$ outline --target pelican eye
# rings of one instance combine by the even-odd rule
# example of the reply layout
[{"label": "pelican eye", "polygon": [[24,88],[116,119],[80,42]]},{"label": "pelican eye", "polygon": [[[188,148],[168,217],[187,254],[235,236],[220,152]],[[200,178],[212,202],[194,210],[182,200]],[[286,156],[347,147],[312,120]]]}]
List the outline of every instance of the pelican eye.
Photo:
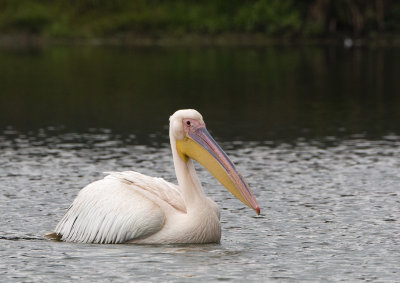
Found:
[{"label": "pelican eye", "polygon": [[186,121],[186,123],[189,127],[191,124],[191,122],[190,121]]}]

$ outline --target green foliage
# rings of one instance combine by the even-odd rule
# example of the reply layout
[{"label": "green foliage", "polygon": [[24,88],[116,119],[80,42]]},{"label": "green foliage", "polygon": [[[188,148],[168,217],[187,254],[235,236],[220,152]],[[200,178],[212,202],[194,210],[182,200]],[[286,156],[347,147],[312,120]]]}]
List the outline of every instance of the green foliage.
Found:
[{"label": "green foliage", "polygon": [[18,32],[39,34],[52,37],[79,36],[77,37],[106,36],[122,33],[145,33],[154,34],[163,33],[182,34],[193,33],[215,34],[229,32],[261,33],[271,36],[291,36],[295,35],[316,36],[330,35],[339,32],[363,34],[386,30],[394,33],[400,31],[400,1],[368,0],[232,0],[168,0],[41,0],[0,0],[0,33],[13,33]]},{"label": "green foliage", "polygon": [[394,2],[391,8],[387,13],[387,17],[386,26],[387,30],[393,32],[399,32],[400,30],[400,1],[397,1],[395,4]]},{"label": "green foliage", "polygon": [[239,10],[236,19],[236,23],[240,30],[243,28],[247,31],[259,31],[274,35],[284,33],[291,33],[299,31],[301,23],[299,12],[293,8],[293,3],[289,0],[258,0],[260,1],[246,2]]},{"label": "green foliage", "polygon": [[47,7],[45,3],[30,1],[21,1],[19,4],[17,0],[16,2],[9,1],[9,4],[4,6],[4,2],[3,4],[1,16],[0,21],[0,26],[2,29],[19,30],[35,33],[39,33],[51,24],[53,20],[54,15],[52,9]]}]

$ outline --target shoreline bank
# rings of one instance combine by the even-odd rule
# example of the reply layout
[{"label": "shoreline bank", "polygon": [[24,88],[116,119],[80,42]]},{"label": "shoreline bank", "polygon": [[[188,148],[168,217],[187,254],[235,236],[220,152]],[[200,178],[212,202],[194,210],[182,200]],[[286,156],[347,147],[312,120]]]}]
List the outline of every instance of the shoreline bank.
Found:
[{"label": "shoreline bank", "polygon": [[400,46],[400,35],[390,35],[386,34],[377,36],[373,38],[361,37],[353,37],[344,34],[333,37],[316,38],[304,37],[272,37],[257,33],[224,33],[216,35],[200,34],[152,34],[122,34],[113,36],[101,37],[71,37],[59,38],[23,33],[7,34],[0,35],[0,48],[24,48],[35,47],[58,46],[77,46],[81,45],[90,46],[121,46],[144,47],[177,47],[181,46],[194,47],[220,46],[233,47],[248,47],[279,46],[324,46],[326,45],[350,47],[358,47],[369,46],[373,47]]}]

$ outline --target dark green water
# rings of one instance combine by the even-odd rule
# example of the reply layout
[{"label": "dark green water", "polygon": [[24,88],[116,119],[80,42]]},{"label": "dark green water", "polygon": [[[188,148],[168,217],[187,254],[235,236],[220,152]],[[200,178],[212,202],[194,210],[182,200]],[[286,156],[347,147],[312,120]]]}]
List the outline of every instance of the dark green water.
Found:
[{"label": "dark green water", "polygon": [[0,128],[10,126],[24,131],[45,128],[49,126],[62,127],[63,131],[84,132],[91,128],[107,128],[116,133],[128,134],[134,133],[139,139],[158,132],[164,137],[167,132],[162,127],[167,125],[169,115],[179,108],[197,108],[207,119],[209,128],[220,137],[262,141],[267,139],[290,140],[297,137],[322,138],[328,136],[350,136],[354,134],[377,138],[389,133],[400,133],[400,48],[369,48],[347,49],[340,47],[270,47],[253,49],[231,48],[152,48],[55,47],[33,50],[0,50]]}]

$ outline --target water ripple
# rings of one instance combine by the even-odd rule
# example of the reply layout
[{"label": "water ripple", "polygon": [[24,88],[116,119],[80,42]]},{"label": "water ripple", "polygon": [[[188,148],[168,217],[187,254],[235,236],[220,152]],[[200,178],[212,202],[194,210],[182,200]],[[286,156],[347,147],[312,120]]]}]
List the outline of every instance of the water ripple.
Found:
[{"label": "water ripple", "polygon": [[220,205],[222,212],[223,236],[221,245],[182,245],[152,246],[75,244],[42,240],[42,235],[53,229],[81,187],[103,176],[103,171],[118,170],[136,170],[142,173],[162,177],[170,181],[175,181],[169,145],[146,146],[133,143],[134,136],[124,139],[113,136],[111,132],[103,129],[82,135],[73,133],[50,134],[44,130],[36,133],[24,134],[9,130],[0,134],[0,147],[2,154],[0,162],[0,212],[2,216],[0,272],[4,281],[70,281],[74,280],[97,281],[188,281],[255,281],[261,279],[283,281],[356,281],[394,281],[399,278],[400,246],[400,172],[400,136],[388,135],[379,140],[369,140],[358,137],[342,140],[332,137],[322,141],[300,139],[292,144],[272,142],[258,143],[239,142],[222,144],[249,182],[260,204],[262,215],[257,216],[227,192],[202,168],[197,166],[205,191]]}]

